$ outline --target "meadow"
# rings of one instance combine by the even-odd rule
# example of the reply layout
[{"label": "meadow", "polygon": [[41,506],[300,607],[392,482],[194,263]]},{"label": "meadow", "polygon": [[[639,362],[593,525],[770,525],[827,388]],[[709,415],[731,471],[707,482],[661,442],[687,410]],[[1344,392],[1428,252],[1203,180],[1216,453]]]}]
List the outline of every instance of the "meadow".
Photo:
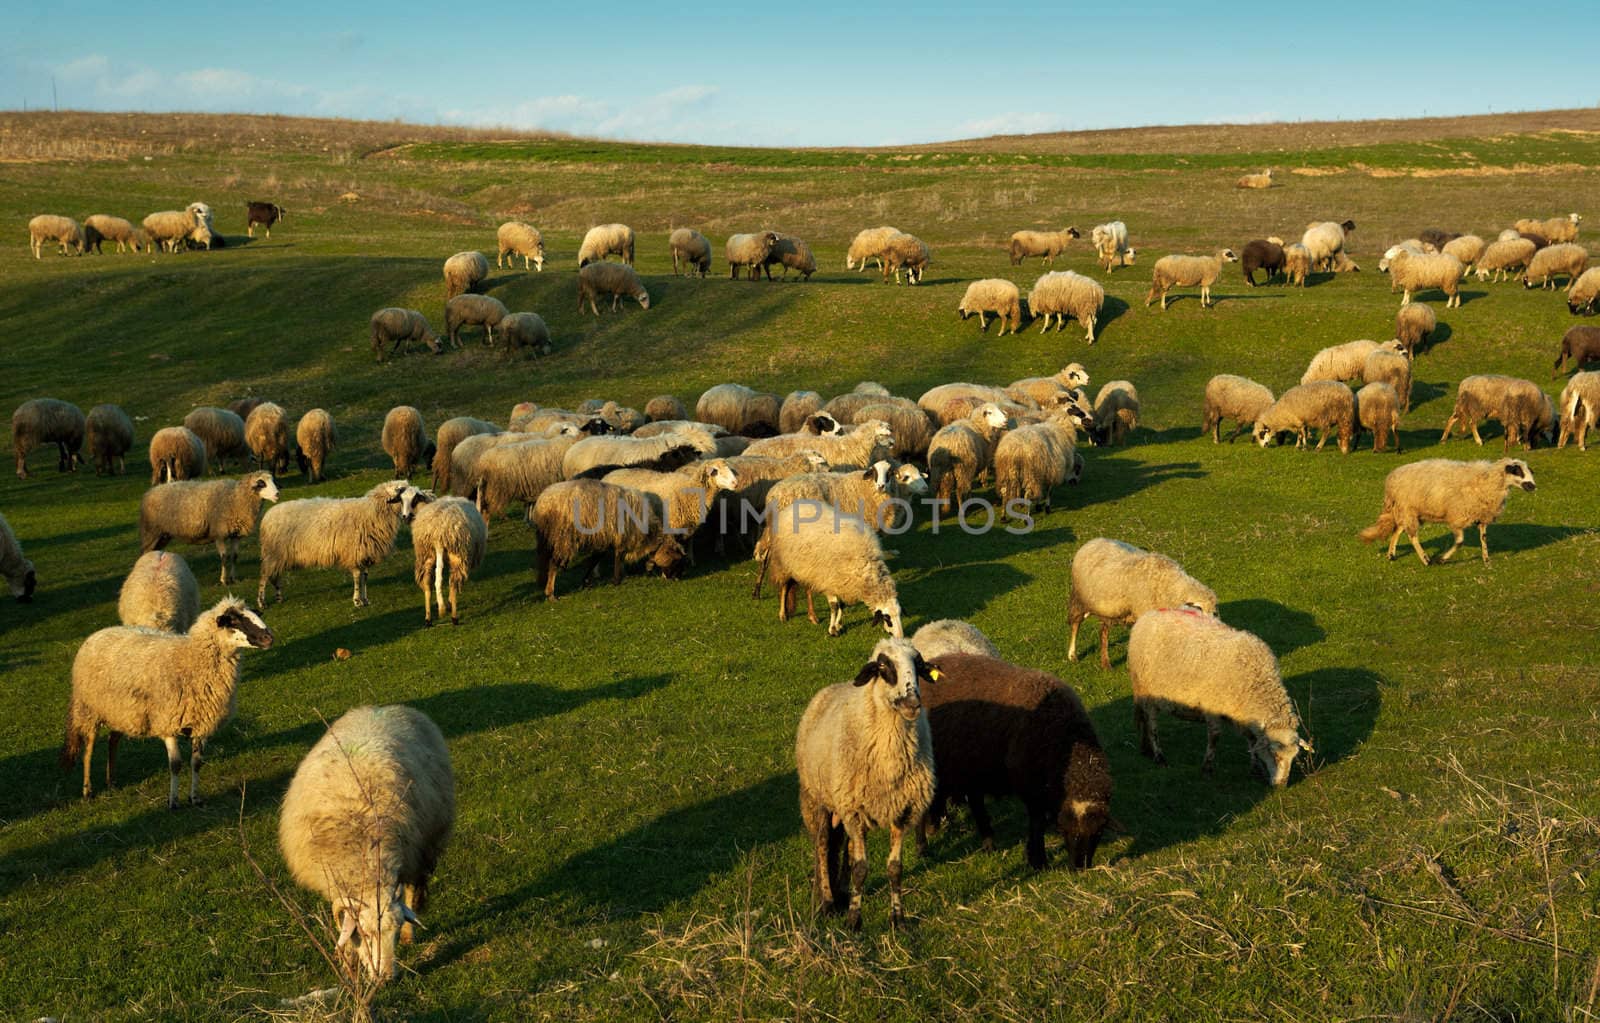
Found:
[{"label": "meadow", "polygon": [[[1282,392],[1324,345],[1390,335],[1399,300],[1375,266],[1385,246],[1433,225],[1491,236],[1520,217],[1584,212],[1586,245],[1600,214],[1600,119],[1593,110],[1373,127],[1249,126],[1244,150],[1217,143],[1228,129],[993,140],[900,150],[752,150],[640,145],[382,124],[152,115],[0,114],[0,324],[0,407],[39,396],[123,406],[139,433],[125,476],[61,475],[37,452],[32,479],[0,482],[0,507],[38,568],[36,601],[0,607],[0,1020],[300,1019],[281,1004],[334,978],[244,852],[309,915],[327,912],[290,883],[276,849],[277,807],[296,764],[331,719],[359,704],[405,702],[430,714],[450,741],[461,808],[420,938],[374,1006],[378,1019],[1589,1020],[1600,1003],[1600,801],[1598,452],[1526,452],[1539,489],[1512,495],[1482,564],[1470,544],[1444,566],[1386,560],[1354,535],[1377,517],[1385,474],[1425,457],[1499,457],[1500,432],[1438,444],[1459,378],[1507,372],[1560,392],[1549,368],[1571,318],[1559,293],[1471,281],[1436,336],[1419,360],[1402,455],[1217,445],[1198,435],[1201,389],[1214,372],[1239,372]],[[387,409],[411,403],[430,426],[464,413],[503,422],[512,404],[695,397],[717,382],[837,394],[868,378],[911,398],[947,380],[998,383],[1054,372],[1070,361],[1138,385],[1144,418],[1128,447],[1085,449],[1085,476],[1027,536],[918,527],[892,544],[907,629],[944,616],[972,620],[1015,662],[1057,673],[1082,695],[1113,765],[1117,822],[1090,871],[1027,868],[1021,806],[996,804],[997,852],[985,853],[964,817],[906,864],[908,927],[891,929],[878,835],[861,934],[813,917],[793,766],[794,725],[817,688],[853,677],[881,634],[856,607],[841,638],[749,598],[753,561],[704,561],[681,582],[643,576],[542,601],[521,516],[492,523],[489,556],[462,593],[463,624],[424,629],[408,541],[371,575],[371,607],[352,609],[342,572],[295,572],[265,616],[279,642],[246,654],[237,717],[208,745],[201,806],[168,812],[163,748],[152,739],[123,743],[116,786],[86,801],[58,759],[75,648],[115,617],[116,590],[135,556],[149,434],[197,406],[265,394],[292,414],[326,407],[341,438],[324,484],[284,479],[284,498],[357,495],[393,473],[377,439]],[[1163,551],[1218,591],[1223,619],[1269,642],[1316,749],[1278,792],[1251,775],[1241,739],[1225,735],[1214,776],[1200,774],[1204,728],[1164,720],[1165,768],[1138,755],[1120,629],[1113,629],[1112,670],[1066,660],[1067,567],[1078,544],[1099,535]],[[544,230],[546,271],[493,270],[488,292],[551,323],[554,354],[518,360],[484,347],[374,361],[366,328],[374,308],[412,305],[442,327],[442,259],[461,249],[493,250],[495,225],[513,217]],[[954,314],[968,281],[998,275],[1028,287],[1042,268],[1009,266],[1002,247],[1013,229],[1092,225],[1127,221],[1140,260],[1108,277],[1081,240],[1057,263],[1103,281],[1109,296],[1096,345],[1077,329],[997,338]],[[1250,289],[1229,266],[1205,310],[1189,289],[1164,312],[1143,306],[1151,261],[1350,217],[1359,272]],[[211,253],[30,258],[24,224],[36,212],[143,214],[209,201],[230,244]],[[613,220],[633,226],[651,308],[576,312],[575,254],[584,229]],[[720,246],[727,234],[771,227],[809,240],[820,270],[806,283],[729,281]],[[885,222],[920,236],[934,253],[922,285],[899,288],[842,268],[853,232]],[[701,229],[717,254],[710,279],[673,278],[665,237],[677,225]],[[289,211],[270,237],[244,238],[243,202],[271,198]],[[209,605],[224,596],[210,548],[184,548]],[[1265,192],[1233,189],[1237,175],[1271,165],[1280,184]],[[254,594],[256,544],[247,540],[237,594]]]}]

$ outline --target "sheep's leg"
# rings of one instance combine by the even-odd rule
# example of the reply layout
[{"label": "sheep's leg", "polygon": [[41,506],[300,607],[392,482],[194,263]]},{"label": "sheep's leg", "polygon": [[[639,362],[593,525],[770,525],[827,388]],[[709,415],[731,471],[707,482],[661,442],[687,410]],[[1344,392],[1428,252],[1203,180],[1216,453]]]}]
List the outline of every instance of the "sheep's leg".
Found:
[{"label": "sheep's leg", "polygon": [[1421,547],[1419,533],[1418,529],[1411,529],[1408,534],[1410,541],[1417,555],[1424,566],[1431,564],[1430,559]]},{"label": "sheep's leg", "polygon": [[1087,613],[1078,602],[1075,593],[1069,598],[1069,624],[1070,628],[1068,657],[1069,661],[1074,662],[1078,659],[1076,643],[1079,628],[1087,616]]},{"label": "sheep's leg", "polygon": [[1479,522],[1477,525],[1480,538],[1480,543],[1482,559],[1486,565],[1489,561],[1489,556],[1486,533],[1487,526],[1487,522]]},{"label": "sheep's leg", "polygon": [[1453,538],[1454,541],[1451,547],[1443,554],[1439,558],[1440,561],[1448,561],[1462,545],[1464,541],[1464,529],[1460,528],[1452,528]]},{"label": "sheep's leg", "polygon": [[794,593],[795,581],[787,578],[780,586],[779,617],[780,622],[786,622],[793,612],[794,608]]},{"label": "sheep's leg", "polygon": [[1136,728],[1140,735],[1141,753],[1161,765],[1165,765],[1167,761],[1158,744],[1154,705],[1135,700],[1134,709]]},{"label": "sheep's leg", "polygon": [[864,827],[857,822],[854,827],[846,826],[851,866],[850,876],[851,886],[848,908],[847,925],[852,930],[857,931],[861,929],[861,906],[868,873],[866,833]]},{"label": "sheep's leg", "polygon": [[[82,757],[83,776],[82,797],[88,799],[92,795],[91,774],[91,763],[95,734],[95,728],[87,728],[81,733],[83,750]],[[77,727],[75,723],[68,727]]]},{"label": "sheep's leg", "polygon": [[890,845],[886,867],[890,888],[891,909],[890,918],[892,924],[900,924],[904,922],[904,916],[902,904],[902,852],[904,829],[898,825],[890,824]]},{"label": "sheep's leg", "polygon": [[229,557],[229,542],[227,538],[215,540],[215,545],[221,564],[220,582],[224,585],[230,584],[233,580],[230,570]]},{"label": "sheep's leg", "polygon": [[992,852],[994,848],[994,830],[981,792],[968,792],[967,797],[967,804],[976,829],[982,841],[982,847],[987,852]]},{"label": "sheep's leg", "polygon": [[1109,622],[1103,618],[1099,618],[1100,632],[1100,666],[1102,670],[1109,670],[1111,666],[1108,653],[1109,635]]},{"label": "sheep's leg", "polygon": [[1030,867],[1036,870],[1043,870],[1048,864],[1048,858],[1045,847],[1045,834],[1047,822],[1051,816],[1047,809],[1041,806],[1029,805],[1028,810],[1029,817],[1028,826],[1028,835],[1026,843],[1026,854]]},{"label": "sheep's leg", "polygon": [[178,806],[179,776],[182,765],[178,742],[176,736],[164,736],[163,741],[167,749],[169,768],[169,810],[176,810]]},{"label": "sheep's leg", "polygon": [[189,802],[191,806],[199,805],[202,801],[198,794],[198,777],[203,761],[204,740],[196,737],[191,737],[190,786]]},{"label": "sheep's leg", "polygon": [[980,320],[980,325],[981,331],[986,333],[987,328],[987,324],[984,310],[980,309],[978,313]]},{"label": "sheep's leg", "polygon": [[828,634],[833,637],[841,635],[843,631],[842,619],[843,615],[843,605],[836,596],[828,595],[828,600],[830,608],[830,618],[828,630]]},{"label": "sheep's leg", "polygon": [[106,786],[108,790],[114,786],[114,779],[117,749],[123,734],[112,729],[108,734],[108,744],[106,774]]},{"label": "sheep's leg", "polygon": [[1471,430],[1475,442],[1478,446],[1482,446],[1483,442],[1478,429],[1479,424],[1475,421],[1472,425]]},{"label": "sheep's leg", "polygon": [[359,608],[366,605],[363,589],[365,570],[359,568],[351,570],[353,585],[352,601],[354,606]]},{"label": "sheep's leg", "polygon": [[1207,743],[1206,752],[1201,765],[1202,774],[1210,775],[1214,771],[1216,744],[1221,731],[1220,719],[1212,715],[1206,715],[1207,737]]},{"label": "sheep's leg", "polygon": [[[818,624],[818,620],[814,603],[815,591],[808,588],[807,597],[808,621],[813,624]],[[831,613],[831,603],[830,606],[830,629],[832,624]]]}]

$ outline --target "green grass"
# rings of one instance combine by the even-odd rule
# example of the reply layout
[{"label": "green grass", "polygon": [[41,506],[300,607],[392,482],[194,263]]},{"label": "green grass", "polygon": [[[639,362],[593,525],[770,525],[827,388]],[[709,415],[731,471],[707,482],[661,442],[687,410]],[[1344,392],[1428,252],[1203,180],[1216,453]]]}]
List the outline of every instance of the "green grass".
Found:
[{"label": "green grass", "polygon": [[[81,802],[75,773],[57,768],[71,657],[84,635],[114,622],[116,589],[137,551],[135,514],[147,467],[140,444],[124,478],[61,477],[37,454],[34,479],[0,483],[0,506],[37,564],[42,588],[33,605],[0,604],[0,1019],[247,1019],[332,980],[302,935],[245,863],[239,830],[269,874],[292,890],[275,848],[276,808],[295,765],[331,718],[362,702],[408,702],[430,713],[450,740],[459,786],[459,823],[407,974],[379,998],[384,1019],[1590,1019],[1595,964],[1600,670],[1593,608],[1600,551],[1593,454],[1540,450],[1527,455],[1540,489],[1513,497],[1490,538],[1493,562],[1389,563],[1353,535],[1376,517],[1384,474],[1415,457],[1479,457],[1470,443],[1436,444],[1456,380],[1472,372],[1509,372],[1546,385],[1557,339],[1571,322],[1559,294],[1471,283],[1440,344],[1420,358],[1404,456],[1219,447],[1196,437],[1200,391],[1213,372],[1243,372],[1281,392],[1320,346],[1389,332],[1397,302],[1373,267],[1384,245],[1433,224],[1489,234],[1518,217],[1600,209],[1600,171],[1445,177],[1295,176],[1265,194],[1233,191],[1231,163],[1102,164],[1100,170],[931,159],[882,165],[737,162],[720,153],[564,141],[521,149],[451,146],[371,157],[195,148],[128,161],[0,167],[0,224],[45,210],[133,216],[204,197],[236,237],[244,198],[275,197],[291,211],[272,239],[181,257],[29,258],[20,241],[0,252],[0,378],[11,406],[32,395],[120,404],[137,418],[141,442],[194,406],[261,392],[297,414],[320,404],[336,417],[341,442],[325,485],[286,480],[285,497],[357,494],[388,475],[377,432],[390,406],[414,403],[432,426],[457,413],[502,420],[513,403],[695,396],[718,381],[834,394],[868,378],[911,396],[948,379],[1003,383],[1083,360],[1096,380],[1135,380],[1146,414],[1129,448],[1088,450],[1085,478],[1029,536],[918,530],[892,544],[908,627],[946,615],[974,620],[1013,660],[1057,673],[1081,692],[1112,760],[1120,824],[1089,873],[1026,869],[1021,808],[998,804],[999,852],[985,855],[964,821],[907,864],[909,929],[889,930],[879,840],[861,937],[812,919],[792,763],[793,727],[817,687],[852,677],[878,636],[857,607],[842,639],[748,599],[754,564],[708,562],[676,585],[639,577],[543,603],[531,574],[532,534],[516,519],[493,523],[488,561],[463,592],[463,626],[424,629],[407,546],[372,574],[372,608],[354,610],[339,572],[295,572],[267,617],[280,642],[246,657],[237,718],[209,746],[202,807],[168,813],[160,743],[124,743],[118,789]],[[1318,752],[1281,793],[1264,790],[1230,735],[1213,778],[1199,774],[1203,728],[1163,721],[1170,768],[1138,757],[1119,628],[1110,672],[1065,661],[1067,567],[1078,542],[1102,534],[1168,552],[1218,591],[1224,618],[1271,643]],[[552,262],[544,274],[496,270],[490,292],[551,322],[556,354],[517,362],[481,348],[374,363],[365,332],[372,309],[400,303],[442,320],[441,260],[455,250],[493,246],[493,226],[511,213],[544,227]],[[1100,344],[1087,348],[1076,331],[995,339],[952,315],[967,280],[997,274],[1027,285],[1040,269],[1008,267],[999,246],[1013,228],[1116,218],[1130,223],[1141,264],[1105,280],[1079,242],[1063,263],[1106,281],[1110,302]],[[1211,311],[1185,296],[1164,313],[1143,308],[1149,260],[1351,216],[1362,274],[1248,291],[1230,267]],[[767,224],[810,240],[822,270],[809,284],[672,279],[664,234],[678,223],[721,236]],[[576,313],[572,258],[588,224],[631,222],[653,306],[594,318]],[[883,221],[918,233],[935,251],[926,285],[893,289],[839,269],[852,232]],[[1555,136],[1392,147],[1394,165],[1449,168],[1462,149],[1486,163],[1576,160]],[[214,552],[185,548],[209,602],[221,597]],[[238,593],[254,591],[255,543],[245,542]]]}]

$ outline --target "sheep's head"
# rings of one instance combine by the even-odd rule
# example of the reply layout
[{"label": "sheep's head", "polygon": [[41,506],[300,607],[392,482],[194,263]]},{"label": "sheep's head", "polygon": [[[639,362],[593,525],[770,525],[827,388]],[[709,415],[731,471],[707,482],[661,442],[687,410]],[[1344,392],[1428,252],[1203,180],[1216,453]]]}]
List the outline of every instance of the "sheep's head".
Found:
[{"label": "sheep's head", "polygon": [[588,419],[578,428],[580,433],[587,435],[602,435],[609,434],[614,432],[613,426],[601,417],[596,416]]},{"label": "sheep's head", "polygon": [[1005,411],[993,402],[988,402],[981,405],[973,411],[971,418],[983,425],[993,429],[1004,429],[1008,425],[1009,419]]},{"label": "sheep's head", "polygon": [[1127,248],[1121,254],[1121,265],[1126,266],[1135,265],[1136,250],[1132,248]]},{"label": "sheep's head", "polygon": [[[413,522],[417,513],[424,504],[434,501],[437,496],[430,490],[423,490],[413,487],[407,487],[401,496],[401,518],[408,523]],[[481,493],[482,480],[477,483],[477,488]]]},{"label": "sheep's head", "polygon": [[1074,362],[1064,367],[1056,376],[1057,381],[1067,388],[1079,388],[1086,387],[1090,382],[1090,376],[1085,367],[1078,363]]},{"label": "sheep's head", "polygon": [[908,640],[897,637],[878,642],[872,659],[862,667],[852,683],[858,687],[881,682],[881,689],[874,685],[874,695],[888,707],[898,713],[907,721],[915,720],[922,711],[920,682],[936,683],[941,676],[939,669],[927,663]]},{"label": "sheep's head", "polygon": [[830,414],[825,412],[819,412],[807,417],[803,425],[803,432],[826,436],[836,436],[843,435],[846,431],[846,427]]},{"label": "sheep's head", "polygon": [[1525,491],[1533,491],[1536,487],[1531,471],[1525,462],[1519,459],[1505,459],[1500,462],[1503,469],[1507,487],[1516,486]]},{"label": "sheep's head", "polygon": [[659,570],[665,579],[674,580],[681,578],[687,559],[687,554],[683,545],[675,537],[664,537],[649,555],[647,567]]},{"label": "sheep's head", "polygon": [[1250,746],[1252,767],[1274,787],[1281,787],[1286,784],[1293,762],[1301,752],[1311,753],[1313,749],[1311,742],[1300,737],[1297,722],[1291,726],[1266,730],[1255,736]]},{"label": "sheep's head", "polygon": [[[260,617],[246,607],[242,601],[229,597],[219,602],[208,617],[214,621],[214,628],[231,647],[265,649],[272,645],[274,636]],[[201,623],[196,623],[195,629],[207,627]]]},{"label": "sheep's head", "polygon": [[903,638],[902,611],[897,598],[891,598],[883,604],[873,608],[873,619],[874,623],[881,625],[892,637]]},{"label": "sheep's head", "polygon": [[1266,448],[1276,442],[1276,432],[1262,420],[1256,420],[1252,430],[1252,436],[1261,447]]},{"label": "sheep's head", "polygon": [[1062,802],[1057,815],[1057,828],[1065,843],[1072,870],[1089,869],[1105,828],[1111,823],[1110,802],[1112,782],[1106,755],[1099,746],[1077,741],[1073,746],[1067,768]]},{"label": "sheep's head", "polygon": [[1230,248],[1224,248],[1218,252],[1218,258],[1225,263],[1237,262],[1238,258],[1236,254]]},{"label": "sheep's head", "polygon": [[739,485],[739,479],[736,471],[723,459],[716,459],[705,463],[703,470],[708,488],[712,490],[720,490],[731,491],[737,489]]},{"label": "sheep's head", "polygon": [[649,309],[650,305],[650,298],[646,290],[641,286],[635,289],[632,293],[632,297],[638,301],[642,309]]},{"label": "sheep's head", "polygon": [[864,479],[872,480],[876,490],[882,493],[887,493],[889,489],[889,481],[893,467],[887,459],[879,459],[867,467],[861,474]]},{"label": "sheep's head", "polygon": [[896,468],[894,474],[897,485],[906,493],[918,495],[926,495],[930,492],[925,474],[915,464],[905,463]]},{"label": "sheep's head", "polygon": [[391,480],[380,484],[369,490],[366,496],[380,502],[397,507],[401,505],[407,490],[414,489],[406,480]]},{"label": "sheep's head", "polygon": [[352,898],[342,899],[335,911],[335,918],[340,928],[336,946],[342,955],[351,955],[359,962],[368,976],[379,981],[391,980],[395,973],[395,945],[404,924],[421,925],[418,917],[404,902],[397,886],[390,886],[377,903]]},{"label": "sheep's head", "polygon": [[241,479],[240,483],[248,488],[256,494],[259,500],[274,502],[279,498],[279,490],[271,473],[263,471],[257,471],[249,474]]},{"label": "sheep's head", "polygon": [[24,559],[25,571],[19,575],[11,577],[8,581],[8,586],[11,594],[18,602],[25,603],[31,602],[36,586],[36,576],[34,566]]},{"label": "sheep's head", "polygon": [[894,440],[893,430],[885,421],[875,419],[859,425],[857,429],[865,429],[870,431],[873,437],[873,447],[869,459],[873,461],[887,457],[892,453]]}]

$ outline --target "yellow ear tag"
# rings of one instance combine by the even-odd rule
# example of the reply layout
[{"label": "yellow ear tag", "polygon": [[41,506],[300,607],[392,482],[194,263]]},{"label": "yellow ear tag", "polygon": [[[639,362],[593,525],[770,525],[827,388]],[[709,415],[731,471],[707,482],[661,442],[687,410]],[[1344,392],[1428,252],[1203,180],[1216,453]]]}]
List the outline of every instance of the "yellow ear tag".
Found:
[{"label": "yellow ear tag", "polygon": [[930,679],[937,682],[942,676],[942,672],[936,668],[930,667],[928,673]]}]

